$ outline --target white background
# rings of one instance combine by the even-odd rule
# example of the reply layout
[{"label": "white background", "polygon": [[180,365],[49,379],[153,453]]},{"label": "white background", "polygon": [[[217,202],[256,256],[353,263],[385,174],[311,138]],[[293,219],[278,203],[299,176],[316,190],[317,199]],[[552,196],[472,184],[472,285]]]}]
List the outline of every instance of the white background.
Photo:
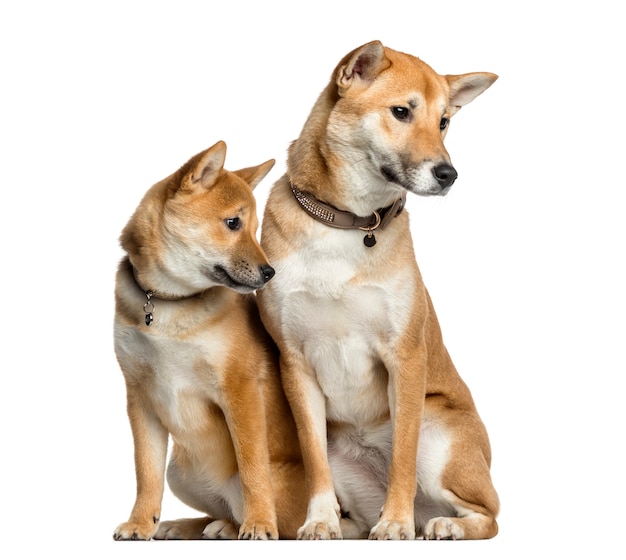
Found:
[{"label": "white background", "polygon": [[[72,559],[97,556],[139,558],[179,555],[199,559],[233,554],[299,556],[375,554],[428,558],[562,557],[579,552],[599,558],[624,558],[624,334],[624,187],[623,27],[617,1],[573,2],[396,1],[370,2],[185,1],[170,2],[5,2],[0,9],[0,101],[2,360],[0,407],[3,440],[0,478],[3,545],[17,559],[46,549]],[[125,409],[125,389],[112,347],[114,273],[121,254],[117,237],[147,188],[181,166],[189,157],[222,139],[228,143],[227,168],[236,169],[276,158],[276,166],[257,190],[260,214],[270,185],[284,172],[286,152],[338,61],[349,51],[372,39],[422,58],[442,74],[490,70],[501,77],[490,89],[454,117],[446,143],[460,177],[446,199],[408,199],[418,262],[439,314],[447,346],[473,394],[492,440],[493,478],[502,501],[499,536],[488,542],[446,543],[114,543],[111,532],[129,513],[134,497],[132,445]],[[190,513],[168,494],[164,503],[163,519]]]}]

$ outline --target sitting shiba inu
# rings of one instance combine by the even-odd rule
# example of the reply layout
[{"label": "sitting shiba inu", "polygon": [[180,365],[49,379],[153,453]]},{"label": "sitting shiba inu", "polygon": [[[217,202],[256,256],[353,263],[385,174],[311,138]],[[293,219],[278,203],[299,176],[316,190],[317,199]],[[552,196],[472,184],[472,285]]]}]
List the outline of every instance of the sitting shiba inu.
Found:
[{"label": "sitting shiba inu", "polygon": [[[274,160],[234,172],[224,170],[226,144],[219,142],[149,189],[119,238],[126,255],[117,272],[114,337],[115,351],[126,381],[128,413],[134,441],[137,488],[136,501],[128,520],[117,527],[113,537],[118,540],[138,539],[221,538],[261,539],[294,538],[306,514],[306,487],[295,426],[280,383],[276,348],[260,322],[254,291],[262,289],[275,273],[255,236],[258,223],[252,190],[273,167]],[[171,489],[181,500],[209,517],[159,523],[169,436],[174,443],[167,477]]]},{"label": "sitting shiba inu", "polygon": [[282,381],[297,424],[308,482],[309,502],[306,520],[298,532],[302,539],[342,538],[340,506],[375,539],[478,539],[496,536],[499,501],[490,476],[491,451],[488,437],[469,390],[457,372],[443,342],[434,308],[417,265],[404,201],[407,193],[425,196],[447,194],[457,176],[443,143],[452,115],[490,87],[498,76],[485,72],[441,76],[419,58],[393,50],[374,40],[347,54],[336,66],[330,81],[317,100],[299,136],[289,148],[286,174],[274,184],[265,207],[261,244],[276,270],[276,278],[257,295],[262,319],[279,347]]}]

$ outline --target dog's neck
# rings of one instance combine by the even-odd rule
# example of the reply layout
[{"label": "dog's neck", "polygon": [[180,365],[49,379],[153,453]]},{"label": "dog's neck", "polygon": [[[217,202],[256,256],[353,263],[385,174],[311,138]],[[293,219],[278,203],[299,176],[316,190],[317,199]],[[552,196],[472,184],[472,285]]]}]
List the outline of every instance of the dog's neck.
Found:
[{"label": "dog's neck", "polygon": [[125,258],[126,266],[136,285],[146,296],[146,300],[143,305],[143,311],[145,315],[145,322],[147,326],[150,326],[154,320],[154,311],[156,307],[152,299],[169,301],[173,302],[180,301],[196,297],[202,294],[202,292],[197,292],[192,294],[180,296],[166,293],[152,289],[146,289],[139,281],[137,277],[136,271],[128,257]]},{"label": "dog's neck", "polygon": [[378,229],[383,230],[389,222],[403,211],[406,199],[405,192],[389,206],[374,211],[370,216],[362,217],[348,211],[340,210],[319,200],[312,195],[299,190],[294,184],[290,182],[291,191],[301,207],[305,212],[318,221],[331,227],[343,229],[359,229],[367,232],[364,238],[364,243],[367,247],[371,247],[376,243],[374,232]]}]

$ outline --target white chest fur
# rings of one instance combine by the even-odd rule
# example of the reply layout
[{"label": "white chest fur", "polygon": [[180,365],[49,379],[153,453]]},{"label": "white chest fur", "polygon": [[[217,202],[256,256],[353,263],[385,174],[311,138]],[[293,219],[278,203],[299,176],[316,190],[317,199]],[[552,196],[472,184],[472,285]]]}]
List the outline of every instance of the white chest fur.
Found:
[{"label": "white chest fur", "polygon": [[[385,353],[392,348],[405,328],[414,285],[410,271],[400,271],[394,274],[371,274],[363,268],[363,250],[378,250],[383,248],[363,249],[360,232],[355,232],[353,249],[346,247],[346,231],[331,231],[310,250],[291,253],[286,259],[272,263],[277,271],[276,277],[265,289],[272,306],[280,309],[282,335],[292,349],[297,349],[314,369],[319,383],[327,399],[327,415],[329,419],[361,425],[376,421],[388,411],[387,392],[387,375],[383,360]],[[334,240],[339,240],[337,247],[331,247]]]},{"label": "white chest fur", "polygon": [[227,342],[214,333],[201,332],[194,336],[184,340],[171,338],[159,333],[157,329],[146,332],[133,327],[115,324],[115,344],[118,357],[126,363],[125,374],[129,382],[143,384],[147,390],[143,392],[150,398],[152,406],[165,426],[174,437],[184,437],[197,430],[201,430],[206,417],[206,404],[211,401],[221,405],[221,394],[218,381],[219,377],[217,373],[223,366],[224,348]]}]

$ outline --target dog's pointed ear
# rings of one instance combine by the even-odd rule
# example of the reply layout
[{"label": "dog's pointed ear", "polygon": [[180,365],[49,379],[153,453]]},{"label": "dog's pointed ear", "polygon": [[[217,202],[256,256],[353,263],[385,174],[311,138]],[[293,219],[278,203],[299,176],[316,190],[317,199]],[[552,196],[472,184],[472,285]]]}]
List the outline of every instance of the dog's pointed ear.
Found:
[{"label": "dog's pointed ear", "polygon": [[259,165],[238,170],[239,171],[232,172],[247,182],[253,190],[269,172],[275,164],[275,159],[271,159]]},{"label": "dog's pointed ear", "polygon": [[459,75],[448,75],[444,76],[449,85],[449,104],[452,109],[452,114],[456,113],[462,107],[474,100],[477,96],[481,94],[495,82],[498,77],[495,73],[475,72]]},{"label": "dog's pointed ear", "polygon": [[391,63],[385,54],[383,44],[379,41],[373,41],[356,49],[347,55],[339,64],[336,71],[336,83],[339,95],[344,96],[348,89],[357,85],[366,86],[370,84],[382,71],[389,67]]},{"label": "dog's pointed ear", "polygon": [[199,187],[206,188],[212,186],[223,169],[226,156],[226,144],[223,140],[218,142],[197,156],[197,161],[192,166],[188,175],[188,180],[184,186],[188,189],[193,190]]}]

